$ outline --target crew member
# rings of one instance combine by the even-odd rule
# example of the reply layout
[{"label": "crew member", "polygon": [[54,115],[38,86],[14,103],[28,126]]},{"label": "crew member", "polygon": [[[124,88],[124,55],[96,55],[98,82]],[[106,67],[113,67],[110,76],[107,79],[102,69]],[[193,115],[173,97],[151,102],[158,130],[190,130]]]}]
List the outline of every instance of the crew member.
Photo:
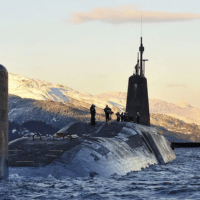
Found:
[{"label": "crew member", "polygon": [[124,113],[122,111],[121,116],[121,121],[124,121]]},{"label": "crew member", "polygon": [[91,124],[94,125],[95,125],[95,115],[96,113],[95,106],[93,103],[90,108],[91,118]]},{"label": "crew member", "polygon": [[109,112],[109,120],[112,120],[111,115],[112,117],[113,111],[109,108],[110,109]]},{"label": "crew member", "polygon": [[121,116],[119,112],[116,113],[117,119],[118,123],[120,120],[120,116]]},{"label": "crew member", "polygon": [[106,122],[109,121],[109,113],[110,115],[112,111],[111,110],[108,106],[107,104],[104,110],[106,119]]},{"label": "crew member", "polygon": [[137,124],[139,124],[140,119],[140,115],[139,112],[137,112],[136,119]]},{"label": "crew member", "polygon": [[129,117],[128,112],[125,112],[124,117],[124,121],[128,122],[129,121]]}]

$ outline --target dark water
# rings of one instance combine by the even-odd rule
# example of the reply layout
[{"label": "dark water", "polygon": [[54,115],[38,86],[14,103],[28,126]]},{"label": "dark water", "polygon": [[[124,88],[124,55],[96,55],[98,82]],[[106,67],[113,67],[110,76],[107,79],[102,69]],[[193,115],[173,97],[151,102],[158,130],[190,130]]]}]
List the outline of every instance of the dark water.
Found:
[{"label": "dark water", "polygon": [[17,199],[21,200],[36,199],[89,199],[93,200],[96,199],[111,199],[115,200],[128,199],[192,199],[200,199],[200,148],[194,149],[176,149],[175,152],[177,156],[177,159],[165,165],[155,165],[138,172],[133,172],[125,176],[120,176],[114,175],[110,178],[96,177],[75,178],[63,177],[59,179],[55,179],[52,175],[46,178],[37,177],[29,178],[19,176],[16,174],[10,175],[10,181],[0,181],[0,199]]}]

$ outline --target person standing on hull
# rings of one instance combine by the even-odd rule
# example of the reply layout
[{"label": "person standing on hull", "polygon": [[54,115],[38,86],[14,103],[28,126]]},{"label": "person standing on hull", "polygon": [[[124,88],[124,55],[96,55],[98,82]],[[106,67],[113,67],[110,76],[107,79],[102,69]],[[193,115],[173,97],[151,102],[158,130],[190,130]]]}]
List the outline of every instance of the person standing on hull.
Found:
[{"label": "person standing on hull", "polygon": [[139,124],[140,116],[139,112],[137,112],[136,119],[137,124]]},{"label": "person standing on hull", "polygon": [[107,104],[104,110],[106,119],[106,122],[110,121],[109,120],[109,115],[112,111],[111,110],[108,106]]},{"label": "person standing on hull", "polygon": [[124,113],[122,111],[121,116],[121,121],[124,121]]},{"label": "person standing on hull", "polygon": [[112,117],[113,112],[110,108],[109,113],[109,120],[112,120],[111,115]]},{"label": "person standing on hull", "polygon": [[91,124],[94,125],[95,125],[95,115],[96,113],[95,106],[93,103],[92,106],[90,108],[91,120]]},{"label": "person standing on hull", "polygon": [[124,121],[128,122],[129,120],[129,116],[128,112],[125,112],[124,115]]},{"label": "person standing on hull", "polygon": [[118,123],[120,120],[121,115],[120,114],[119,112],[116,113],[117,119]]}]

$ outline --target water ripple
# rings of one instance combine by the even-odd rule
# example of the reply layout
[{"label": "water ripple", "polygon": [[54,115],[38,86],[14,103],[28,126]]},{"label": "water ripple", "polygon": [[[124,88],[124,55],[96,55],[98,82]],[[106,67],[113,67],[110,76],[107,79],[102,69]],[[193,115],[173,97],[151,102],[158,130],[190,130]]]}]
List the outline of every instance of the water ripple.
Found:
[{"label": "water ripple", "polygon": [[114,175],[109,178],[105,178],[97,176],[93,177],[74,178],[64,177],[57,179],[52,176],[48,176],[47,178],[37,177],[23,177],[16,174],[10,175],[9,181],[0,181],[0,199],[20,200],[35,199],[41,200],[50,199],[83,199],[102,200],[113,199],[117,200],[126,199],[154,199],[152,200],[161,199],[200,199],[200,177],[199,173],[200,169],[200,149],[178,149],[174,151],[177,155],[177,159],[165,165],[155,165],[138,172],[132,172],[124,176]]}]

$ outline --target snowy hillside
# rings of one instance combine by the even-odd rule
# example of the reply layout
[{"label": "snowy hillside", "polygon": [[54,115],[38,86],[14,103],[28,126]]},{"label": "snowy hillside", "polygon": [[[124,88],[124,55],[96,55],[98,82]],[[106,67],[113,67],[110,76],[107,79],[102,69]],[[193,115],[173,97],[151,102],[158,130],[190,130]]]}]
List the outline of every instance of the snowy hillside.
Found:
[{"label": "snowy hillside", "polygon": [[188,123],[194,123],[200,125],[200,109],[192,107],[188,102],[177,102],[177,104],[167,103],[167,102],[156,99],[150,99],[150,113],[163,114],[182,120]]},{"label": "snowy hillside", "polygon": [[[87,93],[83,92],[79,92],[68,87],[60,84],[54,84],[36,79],[27,78],[22,76],[9,73],[9,94],[13,94],[23,98],[27,98],[39,100],[50,100],[60,102],[67,102],[71,99],[76,99],[80,104],[87,103],[89,108],[90,104],[94,104],[101,109],[105,108],[105,105],[109,105],[115,112],[120,111],[124,111],[126,105],[126,101],[127,93],[125,92],[108,92],[96,95],[91,95]],[[170,103],[157,99],[150,99],[149,101],[150,109],[150,113],[159,114],[164,114],[184,121],[188,123],[194,123],[200,125],[200,109],[192,107],[188,102],[178,102],[175,104]]]},{"label": "snowy hillside", "polygon": [[122,111],[125,111],[126,101],[127,93],[125,92],[106,92],[101,94],[95,95],[93,96],[103,101],[107,101],[111,104],[117,107]]},{"label": "snowy hillside", "polygon": [[93,96],[92,95],[85,93],[81,93],[74,90],[66,86],[59,84],[55,84],[44,81],[43,81],[36,79],[27,78],[22,76],[9,73],[9,94],[13,94],[19,96],[23,98],[30,98],[40,100],[50,100],[62,102],[68,101],[68,96],[77,99],[89,99]]},{"label": "snowy hillside", "polygon": [[105,108],[106,105],[109,105],[113,110],[118,111],[117,107],[111,102],[110,103],[106,100],[103,100],[84,92],[78,92],[66,86],[59,84],[54,84],[36,79],[27,78],[22,76],[10,73],[9,74],[9,94],[17,95],[18,96],[22,98],[28,98],[38,100],[50,100],[60,102],[66,102],[70,100],[71,99],[75,99],[81,102],[84,102],[89,104],[89,106],[94,103],[97,107],[101,108]]},{"label": "snowy hillside", "polygon": [[[87,93],[81,92],[76,91],[66,86],[59,84],[54,84],[44,81],[24,77],[10,73],[9,76],[9,94],[13,94],[23,98],[28,98],[38,100],[50,100],[60,102],[67,102],[72,100],[76,100],[80,105],[87,104],[88,109],[91,104],[95,104],[98,108],[102,109],[105,108],[105,104],[110,106],[114,112],[120,111],[124,111],[126,105],[126,101],[127,93],[125,92],[108,92],[96,95],[91,95]],[[150,109],[150,113],[155,114],[164,114],[184,121],[188,123],[194,123],[200,125],[200,109],[192,107],[189,103],[185,102],[178,102],[175,104],[169,103],[161,100],[155,99],[149,99]]]},{"label": "snowy hillside", "polygon": [[[77,101],[79,100],[70,99],[70,101],[64,102],[60,102],[48,100],[38,100],[23,98],[13,95],[9,95],[9,111],[8,115],[9,119],[9,141],[23,136],[29,135],[31,133],[40,133],[43,135],[53,135],[59,130],[67,124],[77,121],[90,121],[89,104],[82,102]],[[101,121],[105,120],[103,109],[97,108],[96,111],[96,120]]]},{"label": "snowy hillside", "polygon": [[[18,97],[13,95],[9,95],[9,140],[13,140],[20,137],[24,136],[28,136],[34,133],[39,133],[46,136],[54,135],[56,132],[68,124],[73,122],[80,121],[90,121],[90,115],[87,103],[81,104],[76,100],[71,99],[70,101],[64,103],[47,100],[38,100],[23,98]],[[156,128],[163,134],[170,139],[176,141],[180,141],[184,140],[189,141],[200,141],[200,126],[193,124],[188,124],[182,121],[166,115],[160,114],[151,114],[151,124]],[[96,117],[97,121],[105,121],[105,117],[103,109],[97,108],[97,113]],[[113,116],[112,119],[116,121],[116,116]]]},{"label": "snowy hillside", "polygon": [[[126,101],[127,93],[125,92],[108,92],[96,95],[91,95],[87,93],[83,92],[79,92],[68,87],[60,84],[54,84],[36,79],[27,78],[22,76],[10,73],[9,76],[9,94],[13,94],[23,98],[28,98],[38,100],[50,100],[60,102],[67,102],[73,100],[77,100],[81,104],[87,103],[88,109],[91,104],[95,104],[97,107],[102,109],[105,108],[105,104],[110,106],[114,112],[120,111],[124,111],[126,105]],[[192,107],[188,102],[178,102],[175,104],[170,103],[157,99],[150,99],[149,101],[150,109],[150,113],[155,114],[164,114],[184,121],[188,123],[194,123],[200,125],[200,109]]]},{"label": "snowy hillside", "polygon": [[[77,121],[90,121],[90,114],[89,110],[91,103],[95,103],[97,105],[96,110],[97,114],[96,117],[97,121],[104,121],[105,117],[103,109],[106,104],[110,105],[115,113],[116,112],[125,107],[126,97],[126,92],[122,93],[115,92],[102,94],[93,96],[86,93],[80,93],[72,89],[65,86],[27,78],[16,75],[10,74],[9,79],[9,141],[23,136],[27,136],[35,133],[39,133],[43,135],[52,135],[69,123]],[[177,114],[180,119],[180,113],[189,112],[188,116],[193,111],[198,113],[198,109],[191,107],[188,103],[182,102],[177,105],[168,103],[160,100],[150,100],[150,107],[152,111],[159,114],[153,114],[151,111],[151,124],[160,130],[160,132],[171,139],[176,140],[200,141],[199,132],[200,134],[200,127],[194,124],[188,124],[180,120],[162,114],[162,113],[169,114]],[[115,120],[116,116],[114,115],[111,117]]]}]

